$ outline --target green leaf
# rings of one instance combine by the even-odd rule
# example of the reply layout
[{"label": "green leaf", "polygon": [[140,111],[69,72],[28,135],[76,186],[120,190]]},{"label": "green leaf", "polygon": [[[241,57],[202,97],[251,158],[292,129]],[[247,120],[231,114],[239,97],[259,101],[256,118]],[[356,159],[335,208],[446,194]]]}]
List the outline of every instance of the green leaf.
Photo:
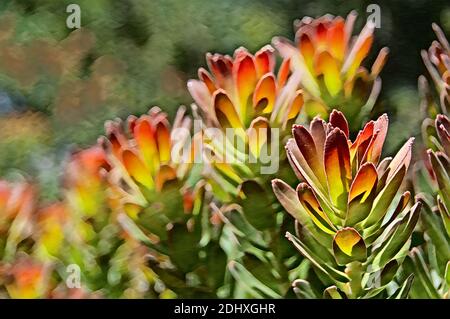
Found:
[{"label": "green leaf", "polygon": [[[450,213],[449,208],[450,206],[446,206],[442,200],[440,196],[438,196],[437,199],[439,212],[440,212],[443,223],[444,226],[448,237],[450,237]],[[447,200],[450,201],[450,199]]]},{"label": "green leaf", "polygon": [[235,261],[229,262],[228,268],[230,272],[237,281],[244,286],[248,293],[249,293],[255,298],[282,298],[282,296],[267,286],[256,278],[242,265]]},{"label": "green leaf", "polygon": [[336,259],[337,265],[345,265],[354,261],[362,262],[366,260],[367,256],[367,249],[363,239],[357,231],[351,227],[347,227],[340,230],[336,233],[333,239],[333,253]]},{"label": "green leaf", "polygon": [[412,273],[403,283],[401,287],[389,298],[392,299],[406,299],[408,296],[412,284],[414,279],[414,275]]},{"label": "green leaf", "polygon": [[199,251],[199,246],[200,234],[196,231],[188,229],[187,224],[176,223],[168,231],[168,239],[167,243],[169,255],[172,261],[179,269],[185,273],[191,272],[198,263],[199,259],[198,253]]},{"label": "green leaf", "polygon": [[384,217],[396,194],[402,182],[406,172],[406,167],[402,166],[392,177],[388,183],[375,198],[371,211],[366,219],[362,223],[362,228],[367,228],[375,224]]},{"label": "green leaf", "polygon": [[167,254],[167,250],[166,250],[158,245],[156,245],[151,241],[149,239],[145,234],[134,222],[131,218],[124,214],[120,214],[117,218],[118,221],[121,226],[127,233],[131,234],[132,237],[141,242],[152,249],[164,254]]},{"label": "green leaf", "polygon": [[412,233],[416,225],[420,215],[421,202],[417,202],[406,215],[405,215],[394,224],[392,226],[390,233],[377,244],[373,249],[373,264],[374,268],[373,271],[383,268],[388,262],[397,257],[403,257],[398,255],[401,252],[406,249],[405,245],[409,245],[409,241]]},{"label": "green leaf", "polygon": [[314,255],[308,247],[297,238],[290,233],[286,233],[286,236],[303,255],[310,260],[314,267],[330,278],[333,282],[340,282],[347,283],[350,279],[346,274],[330,266],[318,257]]},{"label": "green leaf", "polygon": [[274,291],[280,291],[280,281],[279,274],[274,273],[274,268],[270,261],[268,260],[263,261],[252,254],[246,253],[242,259],[243,266],[257,279],[262,282]]},{"label": "green leaf", "polygon": [[300,241],[301,241],[310,249],[313,254],[318,256],[322,260],[326,263],[334,265],[335,263],[335,259],[332,253],[331,246],[332,248],[332,236],[327,236],[324,241],[322,238],[318,238],[311,233],[306,227],[302,227],[298,222],[296,225],[296,233]]},{"label": "green leaf", "polygon": [[[409,296],[413,299],[429,299],[430,297],[427,293],[425,288],[423,284],[420,280],[414,280],[414,281],[409,292]],[[403,282],[410,274],[414,274],[416,270],[411,256],[407,256],[403,262],[402,265],[399,278],[398,277],[399,282]]]},{"label": "green leaf", "polygon": [[227,263],[227,256],[218,243],[212,242],[206,247],[207,257],[207,261],[206,259],[207,267],[208,271],[206,279],[209,287],[211,287],[215,290],[224,284],[224,280],[226,271]]},{"label": "green leaf", "polygon": [[179,180],[173,180],[175,181],[166,182],[163,187],[162,194],[158,194],[156,198],[152,201],[152,205],[153,209],[160,211],[166,215],[171,222],[176,221],[182,221],[185,217],[184,209],[183,204],[183,198],[181,190],[182,186]]},{"label": "green leaf", "polygon": [[[424,205],[427,209],[422,213],[421,217],[421,221],[424,226],[424,231],[429,238],[432,244],[435,248],[439,260],[444,261],[444,262],[450,260],[450,238],[446,234],[443,223],[441,218],[426,205]],[[441,272],[443,269],[442,265]]]},{"label": "green leaf", "polygon": [[311,220],[307,213],[301,208],[301,205],[298,199],[297,192],[293,189],[287,184],[283,181],[279,179],[273,179],[272,182],[272,186],[274,193],[281,204],[288,213],[296,219],[303,225],[313,224]]},{"label": "green leaf", "polygon": [[391,260],[383,269],[381,272],[380,277],[380,284],[381,286],[385,286],[392,282],[400,266],[400,263],[396,260]]},{"label": "green leaf", "polygon": [[329,287],[324,290],[323,297],[325,299],[347,299],[346,295],[335,286],[330,286],[332,287]]},{"label": "green leaf", "polygon": [[301,204],[298,198],[297,192],[293,189],[286,183],[279,179],[273,179],[272,182],[272,187],[275,194],[281,204],[287,212],[297,220],[302,227],[306,227],[311,234],[318,239],[323,242],[329,240],[330,236],[326,235],[323,231],[319,230]]},{"label": "green leaf", "polygon": [[203,170],[204,166],[203,163],[194,163],[191,168],[189,172],[188,178],[186,179],[185,186],[189,188],[194,189],[197,184],[202,178]]},{"label": "green leaf", "polygon": [[448,262],[447,262],[445,270],[445,278],[444,276],[448,289],[450,289],[450,261]]},{"label": "green leaf", "polygon": [[436,288],[434,287],[432,278],[431,277],[431,273],[426,264],[424,258],[423,252],[417,248],[413,248],[410,253],[411,259],[413,262],[414,268],[414,272],[416,279],[421,282],[429,298],[434,299],[438,298],[439,300],[440,296]]},{"label": "green leaf", "polygon": [[218,210],[219,214],[221,214],[223,221],[228,225],[229,225],[234,234],[241,238],[246,240],[253,244],[256,247],[264,250],[268,250],[268,246],[266,242],[259,231],[255,229],[252,225],[250,225],[243,215],[243,214],[238,211],[237,208],[230,207],[223,211]]},{"label": "green leaf", "polygon": [[257,181],[253,180],[248,180],[240,185],[240,190],[245,197],[239,203],[248,222],[260,231],[267,229],[275,227],[276,218],[275,220],[276,215],[272,205],[271,197]]},{"label": "green leaf", "polygon": [[[448,198],[449,202],[450,200],[450,178],[446,169],[443,164],[438,157],[436,153],[429,150],[428,152],[429,158],[439,186],[439,190],[440,194],[442,194],[444,199]],[[450,203],[445,202],[447,203],[446,204],[450,205]]]},{"label": "green leaf", "polygon": [[166,215],[162,214],[161,212],[155,211],[150,207],[143,210],[139,215],[137,219],[136,223],[146,231],[156,235],[164,242],[167,238],[167,234],[166,225],[170,222]]},{"label": "green leaf", "polygon": [[314,292],[311,287],[310,283],[307,281],[302,279],[298,279],[294,281],[292,285],[294,292],[299,299],[318,299],[319,297]]}]

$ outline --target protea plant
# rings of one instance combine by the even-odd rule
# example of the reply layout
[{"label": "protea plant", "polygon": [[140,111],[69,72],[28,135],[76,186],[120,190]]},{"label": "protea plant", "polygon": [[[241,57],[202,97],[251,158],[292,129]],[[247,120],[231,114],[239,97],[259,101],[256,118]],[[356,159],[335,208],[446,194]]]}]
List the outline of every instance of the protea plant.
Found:
[{"label": "protea plant", "polygon": [[293,174],[287,170],[286,157],[281,152],[282,140],[289,135],[289,128],[299,118],[303,104],[303,92],[298,88],[300,80],[299,73],[291,73],[289,59],[284,59],[277,69],[275,50],[270,46],[265,46],[253,55],[244,48],[237,49],[232,57],[219,54],[207,54],[206,58],[209,69],[200,68],[198,72],[198,80],[189,80],[188,88],[198,107],[193,107],[203,121],[202,141],[206,154],[204,176],[218,202],[213,211],[214,217],[227,225],[225,235],[229,244],[229,254],[233,260],[229,268],[237,281],[236,285],[246,284],[236,290],[244,291],[239,297],[264,297],[285,296],[289,289],[289,271],[295,266],[298,260],[294,257],[290,263],[286,261],[296,253],[282,238],[286,230],[293,229],[292,221],[281,214],[277,220],[277,210],[273,205],[276,201],[270,188],[270,181],[275,174],[286,174],[285,178],[295,180]]},{"label": "protea plant", "polygon": [[[450,75],[449,70],[450,46],[444,34],[438,25],[434,24],[432,26],[437,36],[438,40],[433,42],[429,49],[421,51],[423,60],[434,85],[435,90],[430,90],[429,84],[426,76],[419,76],[419,89],[422,114],[425,118],[422,124],[422,137],[424,146],[421,150],[422,161],[416,163],[413,177],[415,190],[432,200],[436,196],[437,186],[428,157],[427,150],[439,150],[439,137],[436,130],[435,123],[436,118],[439,113],[446,115],[448,114],[448,107],[450,99],[448,94],[450,89],[449,83]],[[436,99],[434,93],[437,93],[439,99]]]},{"label": "protea plant", "polygon": [[448,115],[448,108],[450,99],[449,94],[450,68],[449,64],[450,54],[450,46],[443,32],[437,24],[433,24],[432,27],[436,34],[438,41],[434,41],[428,50],[424,50],[421,52],[424,63],[432,80],[434,89],[430,89],[427,77],[422,75],[419,78],[419,85],[418,87],[420,95],[421,111],[425,119],[422,124],[422,138],[424,146],[421,150],[422,161],[416,162],[413,177],[415,189],[430,200],[436,197],[437,186],[428,157],[427,149],[438,150],[439,138],[436,133],[435,120],[439,113]]},{"label": "protea plant", "polygon": [[[450,175],[450,119],[446,116],[441,114],[436,117],[434,125],[435,133],[429,135],[429,140],[433,142],[434,148],[427,151],[428,159],[424,167],[429,168],[424,175],[429,175],[429,194],[422,193],[418,194],[426,204],[421,220],[421,230],[424,234],[425,244],[421,247],[416,247],[411,251],[410,256],[404,266],[406,272],[415,272],[417,280],[413,283],[410,294],[412,298],[448,298],[450,289]],[[436,196],[430,199],[428,195]]]},{"label": "protea plant", "polygon": [[[206,128],[204,132],[204,147],[208,149],[212,155],[208,160],[215,170],[208,175],[216,196],[229,200],[229,194],[236,196],[238,191],[237,186],[246,179],[264,175],[264,166],[269,165],[268,161],[279,153],[278,141],[288,134],[287,128],[296,120],[303,105],[303,92],[298,89],[299,79],[299,74],[291,74],[289,67],[289,60],[283,60],[280,66],[276,72],[276,58],[274,50],[271,46],[265,46],[253,55],[244,48],[240,48],[235,51],[233,57],[226,55],[207,53],[206,58],[210,72],[203,68],[199,69],[198,74],[199,80],[188,80],[188,88],[198,107],[198,112]],[[209,133],[212,128],[217,128],[219,134]]]},{"label": "protea plant", "polygon": [[[165,232],[165,226],[170,219],[184,218],[184,210],[189,211],[192,207],[192,192],[181,188],[187,177],[187,168],[192,164],[190,148],[186,149],[190,142],[190,119],[184,116],[184,108],[178,111],[173,130],[177,135],[171,136],[171,131],[167,117],[159,108],[154,107],[145,115],[138,118],[133,116],[129,117],[125,126],[120,120],[106,123],[106,138],[101,141],[108,155],[108,161],[112,167],[107,176],[114,187],[113,193],[129,216],[134,217],[153,203],[161,203],[161,205],[156,204],[153,210],[164,212],[163,217],[159,222],[152,220],[148,226],[156,236]],[[172,149],[176,144],[180,148],[178,154]]]},{"label": "protea plant", "polygon": [[[177,296],[182,297],[203,296],[216,297],[218,288],[224,284],[224,275],[227,258],[218,241],[221,229],[208,222],[203,182],[195,175],[195,169],[190,175],[188,170],[192,165],[194,156],[190,138],[190,119],[184,115],[184,108],[180,108],[171,128],[166,114],[155,106],[148,113],[138,118],[133,116],[128,117],[126,129],[120,121],[106,123],[107,137],[101,141],[108,154],[108,161],[111,167],[107,175],[111,185],[111,193],[119,214],[118,218],[123,228],[134,238],[146,244],[149,248],[148,257],[153,276],[157,278],[155,288],[160,297]],[[186,283],[192,281],[191,287]]]},{"label": "protea plant", "polygon": [[[64,170],[61,201],[53,203],[41,209],[36,215],[35,250],[40,257],[50,259],[61,258],[65,261],[68,256],[60,255],[66,253],[70,255],[70,245],[76,246],[82,243],[86,245],[82,251],[92,253],[92,247],[88,249],[89,243],[93,243],[98,239],[102,229],[112,220],[107,202],[106,184],[102,172],[107,166],[105,155],[102,149],[98,145],[71,154]],[[91,260],[96,258],[85,258]],[[81,261],[80,265],[85,263]]]},{"label": "protea plant", "polygon": [[[411,298],[435,298],[448,297],[449,281],[450,240],[448,222],[449,193],[447,189],[448,183],[448,159],[450,152],[448,135],[450,130],[449,120],[447,116],[449,108],[449,60],[450,46],[442,31],[437,24],[431,25],[436,34],[438,41],[434,41],[427,51],[423,50],[422,55],[423,60],[434,85],[435,90],[430,90],[428,82],[425,76],[419,77],[419,91],[421,95],[421,109],[425,119],[422,125],[422,136],[424,146],[421,153],[423,160],[416,163],[413,178],[415,190],[426,204],[420,222],[420,226],[417,230],[418,237],[424,237],[424,244],[416,247],[410,252],[410,257],[405,263],[404,268],[407,273],[413,271],[418,279],[413,283],[410,293]],[[438,99],[434,98],[437,92]]]},{"label": "protea plant", "polygon": [[[67,164],[64,177],[64,190],[65,206],[68,216],[64,224],[65,248],[56,256],[62,260],[65,268],[72,263],[80,266],[81,282],[81,291],[90,297],[103,296],[111,298],[118,297],[143,297],[149,293],[148,276],[148,271],[145,258],[146,248],[124,231],[119,224],[117,216],[116,204],[112,195],[106,173],[110,168],[103,148],[99,146],[93,146],[73,154]],[[66,268],[60,270],[66,282],[67,273]]]},{"label": "protea plant", "polygon": [[[123,231],[116,219],[117,214],[113,211],[114,203],[109,201],[108,189],[103,170],[108,168],[105,155],[102,148],[95,146],[76,153],[72,155],[65,170],[63,200],[42,206],[38,204],[35,187],[27,183],[1,183],[2,213],[2,232],[0,238],[2,242],[2,258],[0,262],[0,286],[5,287],[5,295],[14,298],[39,298],[122,297],[133,297],[144,296],[148,289],[146,258],[146,248]],[[73,270],[81,277],[74,280],[81,285],[68,287],[67,280]],[[69,267],[77,266],[78,270]]]},{"label": "protea plant", "polygon": [[429,89],[426,77],[422,76],[419,79],[419,90],[422,95],[422,109],[427,117],[435,118],[438,113],[449,114],[450,110],[450,45],[443,32],[437,24],[433,24],[432,27],[437,37],[438,41],[434,41],[428,50],[424,50],[421,52],[422,58],[432,80],[437,93],[439,97],[439,103],[435,103],[432,92]]},{"label": "protea plant", "polygon": [[110,198],[109,189],[105,174],[109,167],[106,161],[106,155],[100,146],[95,146],[76,152],[70,156],[64,172],[62,200],[48,205],[37,212],[33,237],[35,244],[33,248],[33,254],[43,263],[52,266],[53,271],[54,286],[50,293],[47,297],[68,298],[81,298],[106,297],[110,298],[125,297],[144,297],[148,290],[148,280],[146,272],[145,247],[124,232],[118,222],[113,200]]},{"label": "protea plant", "polygon": [[[301,125],[295,125],[292,130],[294,136],[287,142],[286,149],[292,168],[301,181],[295,190],[279,179],[273,180],[273,189],[281,204],[296,219],[297,225],[296,229],[297,237],[287,232],[287,237],[304,256],[310,260],[317,276],[326,288],[322,296],[334,298],[367,298],[381,295],[387,286],[391,282],[409,249],[411,234],[418,220],[421,205],[419,201],[409,208],[410,195],[408,191],[398,194],[411,159],[412,138],[401,148],[394,158],[381,159],[381,153],[388,128],[388,117],[384,114],[376,120],[368,122],[352,142],[349,138],[349,129],[346,118],[341,112],[333,110],[328,123],[317,117],[311,123],[309,129]],[[294,289],[301,297],[319,297],[322,292],[312,287],[304,280],[294,281]],[[411,280],[410,276],[398,291],[396,296],[404,297]]]},{"label": "protea plant", "polygon": [[351,131],[355,132],[360,128],[363,121],[371,111],[374,106],[381,88],[381,81],[379,75],[386,61],[388,49],[382,48],[370,70],[366,69],[362,64],[369,54],[373,43],[375,26],[372,21],[368,21],[358,36],[352,37],[354,24],[357,17],[356,12],[351,12],[346,19],[339,16],[325,15],[315,19],[306,17],[294,23],[295,35],[295,44],[286,39],[278,37],[273,39],[273,44],[284,58],[290,59],[292,69],[299,72],[301,77],[301,85],[304,91],[305,110],[310,119],[318,114],[326,120],[331,110],[335,108],[343,112],[349,121]]}]

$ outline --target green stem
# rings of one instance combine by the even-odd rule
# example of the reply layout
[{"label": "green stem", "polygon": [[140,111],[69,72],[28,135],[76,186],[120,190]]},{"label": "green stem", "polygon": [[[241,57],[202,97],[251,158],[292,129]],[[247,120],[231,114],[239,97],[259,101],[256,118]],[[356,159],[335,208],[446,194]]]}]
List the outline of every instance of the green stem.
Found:
[{"label": "green stem", "polygon": [[350,281],[345,287],[345,292],[349,298],[354,299],[358,298],[360,295],[363,289],[361,283],[364,272],[363,267],[361,263],[356,261],[346,265],[345,273],[350,277]]}]

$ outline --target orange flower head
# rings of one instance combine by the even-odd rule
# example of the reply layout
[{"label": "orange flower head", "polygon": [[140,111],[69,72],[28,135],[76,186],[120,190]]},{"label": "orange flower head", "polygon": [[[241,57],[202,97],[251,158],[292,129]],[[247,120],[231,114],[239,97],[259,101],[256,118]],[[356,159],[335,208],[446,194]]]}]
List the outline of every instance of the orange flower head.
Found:
[{"label": "orange flower head", "polygon": [[305,109],[307,114],[311,119],[317,115],[326,118],[333,107],[342,111],[348,119],[352,131],[356,131],[365,117],[373,107],[381,87],[381,81],[378,76],[385,64],[389,49],[383,47],[370,70],[366,69],[362,64],[369,54],[373,43],[375,25],[369,20],[359,35],[354,37],[352,35],[354,24],[357,16],[355,12],[351,12],[346,19],[339,16],[325,15],[315,19],[307,17],[295,22],[295,43],[280,37],[274,39],[274,45],[283,57],[291,60],[291,68],[298,73],[301,79],[301,86],[305,92]]},{"label": "orange flower head", "polygon": [[[187,177],[187,169],[192,165],[193,157],[190,142],[190,132],[191,120],[183,114],[185,110],[181,107],[171,128],[166,114],[155,106],[146,114],[139,117],[130,116],[125,126],[120,120],[106,124],[107,137],[101,142],[106,150],[111,169],[107,175],[112,189],[112,193],[118,204],[119,210],[123,209],[134,218],[146,208],[151,208],[155,211],[167,209],[171,204],[181,203],[181,213],[183,209],[183,200],[186,208],[192,207],[190,193],[183,188],[184,183]],[[162,203],[167,200],[172,203]]]}]

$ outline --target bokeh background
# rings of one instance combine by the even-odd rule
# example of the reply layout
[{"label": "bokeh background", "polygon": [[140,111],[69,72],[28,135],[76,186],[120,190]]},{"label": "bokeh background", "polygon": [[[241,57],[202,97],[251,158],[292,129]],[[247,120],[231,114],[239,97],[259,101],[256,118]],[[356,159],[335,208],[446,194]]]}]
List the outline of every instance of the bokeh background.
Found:
[{"label": "bokeh background", "polygon": [[[96,142],[97,137],[103,133],[104,120],[145,113],[150,106],[157,105],[172,115],[180,104],[189,105],[192,101],[186,89],[186,80],[196,76],[197,68],[205,65],[205,51],[232,54],[235,48],[243,46],[254,52],[277,35],[293,38],[292,21],[305,15],[317,16],[329,13],[346,16],[353,8],[359,13],[357,29],[361,27],[368,15],[366,9],[369,4],[375,3],[381,6],[381,28],[376,30],[375,54],[382,46],[388,46],[391,53],[387,64],[381,75],[383,82],[380,112],[388,112],[391,118],[391,125],[386,152],[393,150],[409,136],[419,135],[421,119],[417,89],[417,77],[425,72],[420,54],[436,38],[431,28],[431,22],[438,22],[447,34],[450,30],[450,3],[445,0],[404,0],[368,1],[346,0],[337,1],[325,0],[306,1],[302,0],[165,0],[0,0],[0,176],[10,179],[31,178],[40,184],[43,201],[57,199],[61,167],[70,151]],[[76,2],[81,8],[81,30],[71,30],[66,27],[66,6]]]}]

